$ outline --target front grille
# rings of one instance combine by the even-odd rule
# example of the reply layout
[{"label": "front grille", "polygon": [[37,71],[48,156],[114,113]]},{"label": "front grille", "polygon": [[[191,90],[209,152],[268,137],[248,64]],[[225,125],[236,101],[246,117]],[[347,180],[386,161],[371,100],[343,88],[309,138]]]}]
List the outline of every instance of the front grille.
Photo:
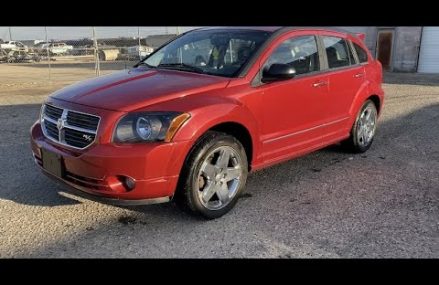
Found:
[{"label": "front grille", "polygon": [[45,120],[44,123],[44,127],[46,128],[46,132],[48,135],[49,136],[55,139],[55,140],[59,140],[59,133],[57,127],[57,125],[49,121]]},{"label": "front grille", "polygon": [[95,115],[87,114],[57,107],[51,105],[45,104],[43,109],[41,126],[42,125],[44,135],[49,138],[61,144],[75,148],[82,149],[92,144],[95,140],[100,119],[101,118]]},{"label": "front grille", "polygon": [[89,142],[94,141],[95,137],[95,135],[70,129],[65,129],[64,138],[67,144],[79,148],[83,148],[89,145]]},{"label": "front grille", "polygon": [[50,105],[45,105],[45,115],[54,120],[56,120],[62,116],[63,111],[64,110]]},{"label": "front grille", "polygon": [[99,122],[99,118],[97,117],[84,114],[81,113],[69,112],[67,116],[67,123],[70,125],[79,127],[84,128],[90,130],[96,130]]}]

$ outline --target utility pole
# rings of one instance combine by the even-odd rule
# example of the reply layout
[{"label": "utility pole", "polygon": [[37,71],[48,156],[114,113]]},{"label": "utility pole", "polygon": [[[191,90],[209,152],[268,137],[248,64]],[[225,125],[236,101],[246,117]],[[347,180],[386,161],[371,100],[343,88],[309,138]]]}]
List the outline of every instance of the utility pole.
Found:
[{"label": "utility pole", "polygon": [[141,60],[141,45],[140,32],[140,28],[138,25],[138,44],[139,56],[139,60]]},{"label": "utility pole", "polygon": [[9,25],[9,37],[10,41],[12,41],[12,37],[11,28]]},{"label": "utility pole", "polygon": [[50,45],[48,43],[48,37],[47,28],[45,25],[45,34],[46,50],[48,62],[49,72],[49,81],[51,81],[51,65],[50,54],[49,47]]},{"label": "utility pole", "polygon": [[94,48],[95,64],[95,68],[96,76],[100,76],[100,64],[99,59],[98,46],[97,42],[96,35],[95,27],[94,26],[92,30],[93,32],[93,36]]}]

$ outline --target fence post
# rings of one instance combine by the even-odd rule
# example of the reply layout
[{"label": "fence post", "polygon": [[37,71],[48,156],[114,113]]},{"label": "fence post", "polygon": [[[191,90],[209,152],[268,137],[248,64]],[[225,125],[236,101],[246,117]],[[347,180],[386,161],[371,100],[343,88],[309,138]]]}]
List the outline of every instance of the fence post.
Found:
[{"label": "fence post", "polygon": [[95,64],[95,68],[96,76],[100,76],[100,66],[99,55],[98,46],[97,42],[96,35],[95,27],[93,27],[93,34],[94,50]]},{"label": "fence post", "polygon": [[51,63],[50,52],[49,48],[50,44],[48,42],[48,37],[47,26],[45,26],[45,35],[46,49],[46,53],[48,61],[49,77],[49,81],[51,81]]}]

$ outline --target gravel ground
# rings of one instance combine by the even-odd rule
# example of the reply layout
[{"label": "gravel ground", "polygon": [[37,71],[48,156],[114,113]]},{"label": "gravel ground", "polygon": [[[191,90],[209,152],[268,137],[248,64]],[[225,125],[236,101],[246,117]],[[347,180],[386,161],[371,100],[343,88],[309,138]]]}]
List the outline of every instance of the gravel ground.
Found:
[{"label": "gravel ground", "polygon": [[375,142],[367,153],[358,156],[345,153],[336,146],[251,174],[249,178],[246,192],[232,211],[220,219],[209,221],[197,219],[180,212],[173,204],[166,204],[136,207],[118,207],[97,203],[71,195],[41,173],[33,163],[29,143],[29,128],[38,116],[41,102],[49,92],[82,78],[92,76],[90,70],[59,67],[58,73],[62,74],[51,85],[41,80],[41,69],[22,66],[11,66],[0,69],[0,121],[3,129],[0,138],[0,180],[4,183],[0,189],[0,257],[238,257],[264,257],[285,258],[308,257],[407,257],[439,258],[439,119],[439,77],[404,74],[387,74],[384,88],[387,95]]}]

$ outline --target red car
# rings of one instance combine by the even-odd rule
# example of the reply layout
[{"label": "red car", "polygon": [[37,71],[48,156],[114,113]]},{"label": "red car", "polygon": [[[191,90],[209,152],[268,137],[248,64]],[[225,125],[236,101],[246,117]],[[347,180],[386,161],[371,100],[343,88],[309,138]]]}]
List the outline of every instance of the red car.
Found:
[{"label": "red car", "polygon": [[234,28],[203,28],[185,33],[157,50],[131,69],[84,81],[55,92],[42,106],[40,119],[31,127],[32,148],[35,161],[48,175],[102,200],[125,204],[145,204],[175,201],[185,209],[208,218],[216,218],[228,212],[237,201],[246,183],[248,173],[340,142],[352,151],[364,153],[371,145],[375,134],[377,118],[383,107],[382,72],[381,64],[373,58],[363,42],[364,36],[319,28],[238,27]]}]

